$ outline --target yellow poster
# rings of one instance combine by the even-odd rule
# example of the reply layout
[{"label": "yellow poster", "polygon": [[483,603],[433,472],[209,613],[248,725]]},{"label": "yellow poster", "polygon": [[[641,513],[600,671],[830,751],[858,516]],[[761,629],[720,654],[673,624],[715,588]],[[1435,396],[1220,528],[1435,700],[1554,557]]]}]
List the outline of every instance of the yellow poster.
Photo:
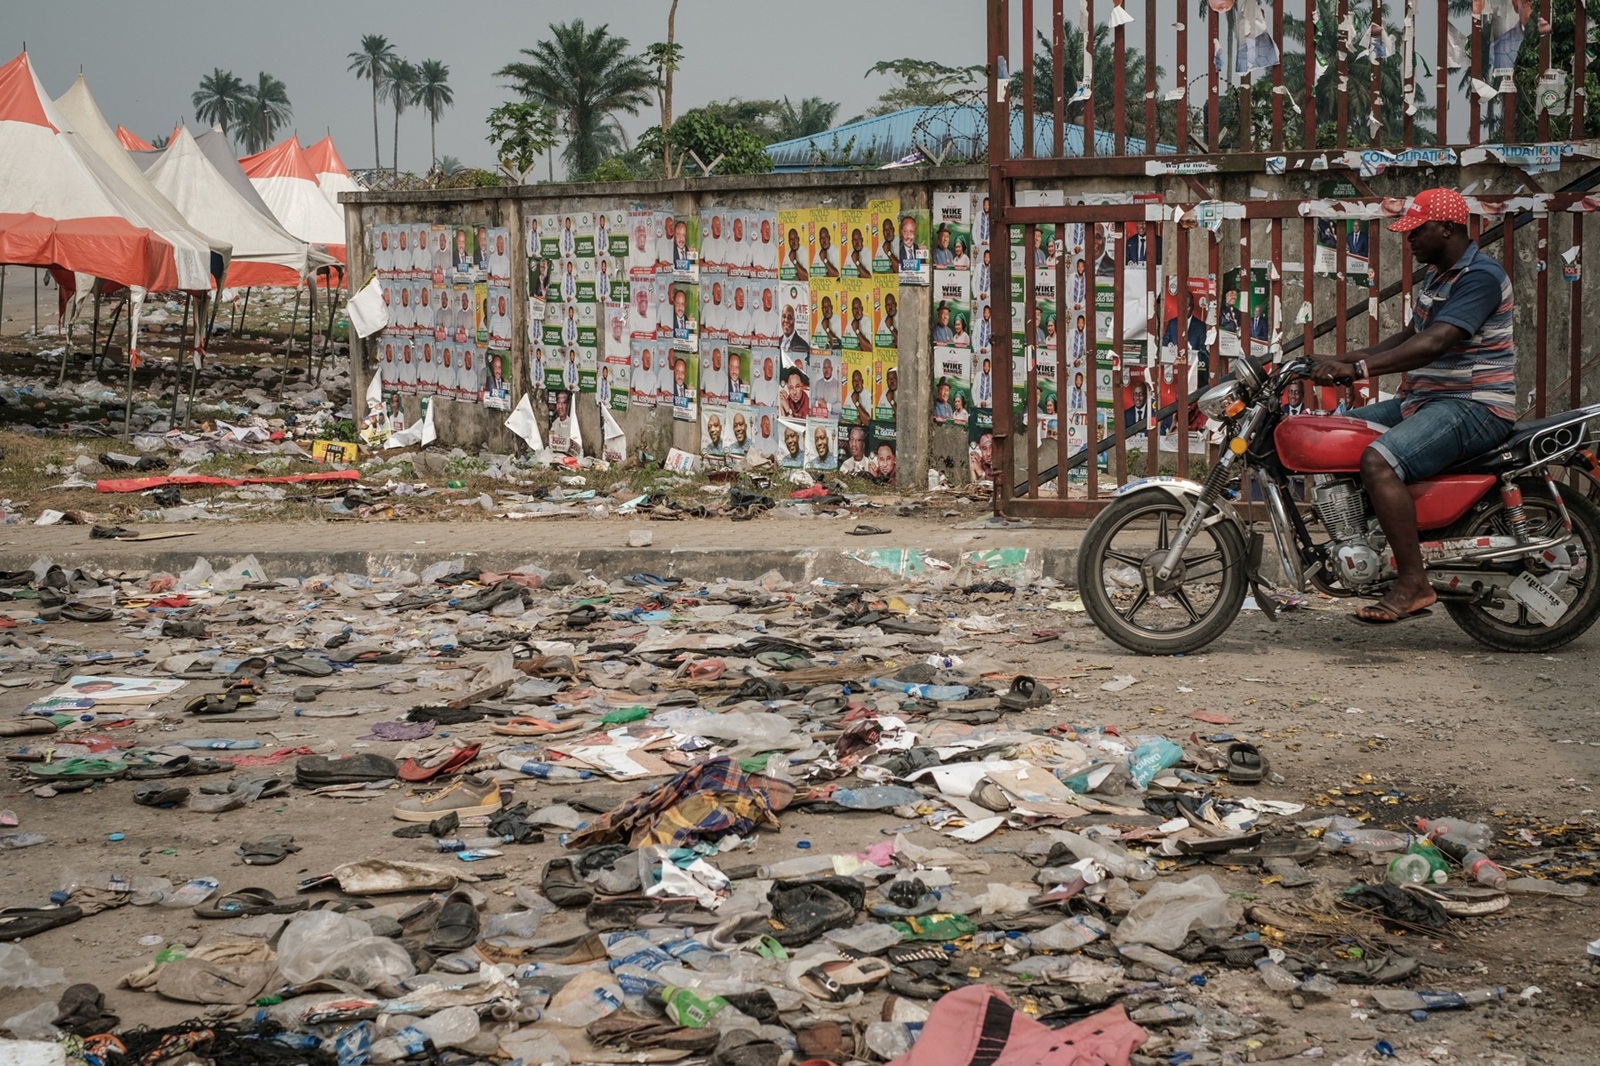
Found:
[{"label": "yellow poster", "polygon": [[839,313],[843,323],[839,331],[843,349],[848,350],[869,351],[874,350],[878,319],[881,313],[877,288],[870,278],[846,278],[837,283],[839,294]]},{"label": "yellow poster", "polygon": [[898,348],[899,302],[899,289],[895,274],[878,275],[872,281],[877,312],[875,316],[874,347],[880,350],[893,350]]},{"label": "yellow poster", "polygon": [[810,345],[813,351],[843,348],[842,323],[847,304],[842,284],[839,280],[813,279],[810,284],[810,310],[811,314]]},{"label": "yellow poster", "polygon": [[778,212],[778,232],[780,248],[779,267],[779,279],[787,281],[808,281],[810,276],[811,246],[814,236],[811,212],[807,210],[788,210]]},{"label": "yellow poster", "polygon": [[870,239],[874,231],[871,213],[867,209],[841,211],[840,216],[840,230],[837,239],[841,249],[841,276],[846,279],[857,278],[869,278],[873,276],[873,255]]},{"label": "yellow poster", "polygon": [[897,284],[898,257],[896,253],[898,234],[899,202],[897,198],[874,199],[869,202],[868,214],[872,224],[868,238],[872,259],[872,273],[881,283]]},{"label": "yellow poster", "polygon": [[838,280],[842,275],[841,267],[843,262],[841,246],[842,213],[832,208],[817,208],[810,211],[815,238],[810,248],[809,274],[811,280]]},{"label": "yellow poster", "polygon": [[845,351],[843,355],[843,393],[839,409],[841,421],[845,423],[866,425],[872,421],[873,414],[876,368],[873,353],[862,351]]}]

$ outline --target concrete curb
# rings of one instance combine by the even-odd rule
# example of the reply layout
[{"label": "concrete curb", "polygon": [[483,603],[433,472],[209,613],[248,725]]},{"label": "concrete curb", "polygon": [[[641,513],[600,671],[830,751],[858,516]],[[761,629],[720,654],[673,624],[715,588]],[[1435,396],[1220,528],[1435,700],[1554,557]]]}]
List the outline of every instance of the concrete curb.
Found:
[{"label": "concrete curb", "polygon": [[[105,548],[75,546],[49,554],[56,563],[65,567],[92,566],[112,571],[182,572],[203,555],[219,571],[253,554],[269,578],[352,572],[375,578],[404,571],[418,572],[435,563],[455,559],[480,570],[503,572],[533,567],[613,578],[640,571],[706,583],[721,578],[750,581],[773,570],[792,583],[809,583],[815,580],[879,586],[906,581],[937,579],[966,583],[996,579],[1030,581],[1045,577],[1074,585],[1075,545],[1046,548],[1013,546],[969,550],[954,546],[875,546],[856,549],[812,548],[785,551],[766,548],[554,548],[531,553],[526,549],[491,548],[484,550],[369,550],[357,548],[310,550],[249,550],[243,546],[221,550],[105,542]],[[0,548],[0,570],[29,568],[40,554]]]}]

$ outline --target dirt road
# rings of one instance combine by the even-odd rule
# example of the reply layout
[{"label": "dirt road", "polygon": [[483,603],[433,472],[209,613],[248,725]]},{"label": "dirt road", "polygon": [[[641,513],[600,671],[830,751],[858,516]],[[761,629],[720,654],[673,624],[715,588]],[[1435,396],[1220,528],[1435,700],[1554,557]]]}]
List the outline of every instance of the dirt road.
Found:
[{"label": "dirt road", "polygon": [[[1498,831],[1493,853],[1505,863],[1592,884],[1596,878],[1600,745],[1589,665],[1600,639],[1593,633],[1557,656],[1518,658],[1478,649],[1441,616],[1381,631],[1349,623],[1340,604],[1320,603],[1270,622],[1249,611],[1204,655],[1151,660],[1123,654],[1061,605],[1063,589],[1033,589],[997,604],[919,581],[888,589],[943,625],[934,642],[974,675],[1030,673],[1057,690],[1053,706],[1006,717],[1006,727],[1114,727],[1124,738],[1159,734],[1196,749],[1234,737],[1255,742],[1271,761],[1271,778],[1257,787],[1216,784],[1206,794],[1307,804],[1300,815],[1265,819],[1275,832],[1304,838],[1293,822],[1344,813],[1396,828],[1418,816],[1452,815],[1491,822]],[[1287,889],[1256,869],[1162,859],[1163,880],[1210,873],[1243,900],[1303,916],[1316,935],[1288,932],[1284,947],[1326,962],[1362,945],[1368,953],[1414,955],[1424,967],[1407,987],[1447,989],[1505,988],[1503,1001],[1468,1011],[1437,1012],[1420,1022],[1371,1008],[1367,988],[1344,984],[1333,998],[1299,1005],[1264,987],[1254,970],[1204,964],[1204,985],[1181,985],[1174,999],[1249,1021],[1255,1031],[1231,1037],[1182,1025],[1152,1026],[1151,1062],[1187,1049],[1207,1063],[1224,1051],[1261,1062],[1321,1047],[1323,1061],[1346,1061],[1386,1040],[1412,1062],[1587,1063],[1600,1030],[1585,943],[1600,935],[1593,896],[1575,900],[1522,896],[1488,917],[1453,920],[1446,929],[1393,935],[1333,908],[1332,893],[1358,881],[1380,882],[1384,870],[1343,855],[1306,863],[1316,883]],[[44,800],[22,792],[20,771],[7,783],[3,804],[53,843],[11,853],[0,867],[0,893],[9,904],[41,904],[68,869],[113,868],[174,880],[213,876],[228,890],[254,884],[290,896],[299,880],[359,857],[433,860],[419,841],[394,839],[389,808],[404,793],[391,789],[364,801],[313,796],[301,790],[218,816],[135,806],[126,780]],[[402,664],[360,667],[336,678],[396,681],[392,692],[333,690],[306,704],[290,695],[305,679],[268,673],[266,704],[286,711],[276,722],[224,727],[182,717],[107,732],[151,744],[204,735],[257,739],[265,750],[303,745],[394,754],[398,745],[359,738],[412,705],[462,695],[466,666],[489,654],[474,652],[457,661],[411,656]],[[227,924],[156,906],[97,914],[25,941],[35,959],[100,986],[125,1024],[167,1025],[195,1015],[199,1008],[114,986],[168,943],[191,943]],[[921,846],[955,846],[990,864],[989,874],[957,874],[958,887],[976,894],[993,882],[1027,883],[1035,872],[1021,854],[1041,841],[1038,829],[1009,828],[974,845],[961,845],[901,813],[819,813],[799,808],[781,815],[782,828],[714,860],[723,866],[780,861],[803,853],[856,851],[902,828]],[[209,606],[213,638],[239,650],[267,647],[272,626],[339,619],[362,629],[391,622],[364,597],[248,591]],[[49,624],[50,655],[76,648],[144,648],[154,660],[175,648],[128,625]],[[506,878],[484,884],[492,910],[505,910],[511,885],[537,885],[545,861],[563,852],[553,835],[545,844],[506,847],[506,857],[475,865]],[[767,632],[805,641],[862,634],[812,616],[833,590],[799,588],[795,605],[763,616]],[[33,664],[9,648],[0,716],[10,716],[51,687],[49,663]],[[519,778],[515,794],[539,807],[572,795],[619,803],[640,790],[631,783],[546,784]],[[1001,968],[1012,960],[992,947],[970,955],[976,973],[1035,997],[1043,1013],[1071,1001],[1070,988],[1026,987]],[[247,869],[233,855],[239,843],[288,832],[303,849],[278,866]],[[454,619],[448,607],[406,614],[394,640],[414,638]],[[60,992],[0,992],[0,1020]],[[535,612],[603,590],[590,585],[536,595]],[[548,918],[540,936],[582,932],[581,910]],[[479,721],[440,732],[485,743],[499,740]],[[354,718],[293,717],[296,708],[353,708]],[[862,675],[918,660],[901,641],[884,666],[862,666]],[[674,632],[739,629],[725,621],[673,625]],[[880,993],[852,1011],[864,1022],[878,1017]],[[604,622],[581,637],[593,641],[630,624]],[[1025,645],[1017,637],[1057,629],[1060,639]],[[292,760],[258,771],[291,776]],[[1135,679],[1117,692],[1101,688],[1121,676]],[[192,681],[185,695],[221,685]]]}]

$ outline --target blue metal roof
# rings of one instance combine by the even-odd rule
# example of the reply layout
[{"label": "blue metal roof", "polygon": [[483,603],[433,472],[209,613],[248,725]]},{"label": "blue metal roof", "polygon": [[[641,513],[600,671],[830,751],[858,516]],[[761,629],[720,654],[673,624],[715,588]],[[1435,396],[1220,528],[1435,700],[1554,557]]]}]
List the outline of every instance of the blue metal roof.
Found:
[{"label": "blue metal roof", "polygon": [[[932,162],[963,163],[987,159],[987,134],[982,109],[972,104],[910,108],[849,123],[816,135],[767,145],[777,172],[880,167],[923,157],[919,152],[932,156]],[[1034,152],[1041,156],[1082,156],[1084,127],[1071,123],[1065,124],[1066,151],[1061,153],[1054,151],[1053,117],[1034,115]],[[1023,116],[1020,110],[1011,110],[1011,153],[1019,156],[1022,151]],[[1115,155],[1115,137],[1109,130],[1095,129],[1095,154]],[[1146,155],[1145,141],[1129,136],[1123,155]],[[1172,154],[1172,146],[1157,145],[1156,154]],[[916,136],[918,125],[924,126],[921,137]]]}]

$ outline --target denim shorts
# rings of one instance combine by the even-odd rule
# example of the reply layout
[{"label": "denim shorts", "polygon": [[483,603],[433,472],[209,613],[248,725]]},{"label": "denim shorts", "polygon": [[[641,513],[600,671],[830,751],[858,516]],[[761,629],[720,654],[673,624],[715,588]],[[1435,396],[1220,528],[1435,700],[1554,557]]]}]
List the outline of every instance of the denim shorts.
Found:
[{"label": "denim shorts", "polygon": [[1511,434],[1515,424],[1493,413],[1488,407],[1470,400],[1447,398],[1428,399],[1409,416],[1402,416],[1401,399],[1396,398],[1352,410],[1352,416],[1392,427],[1369,446],[1385,457],[1403,482],[1410,484],[1429,478],[1462,460],[1494,448]]}]

